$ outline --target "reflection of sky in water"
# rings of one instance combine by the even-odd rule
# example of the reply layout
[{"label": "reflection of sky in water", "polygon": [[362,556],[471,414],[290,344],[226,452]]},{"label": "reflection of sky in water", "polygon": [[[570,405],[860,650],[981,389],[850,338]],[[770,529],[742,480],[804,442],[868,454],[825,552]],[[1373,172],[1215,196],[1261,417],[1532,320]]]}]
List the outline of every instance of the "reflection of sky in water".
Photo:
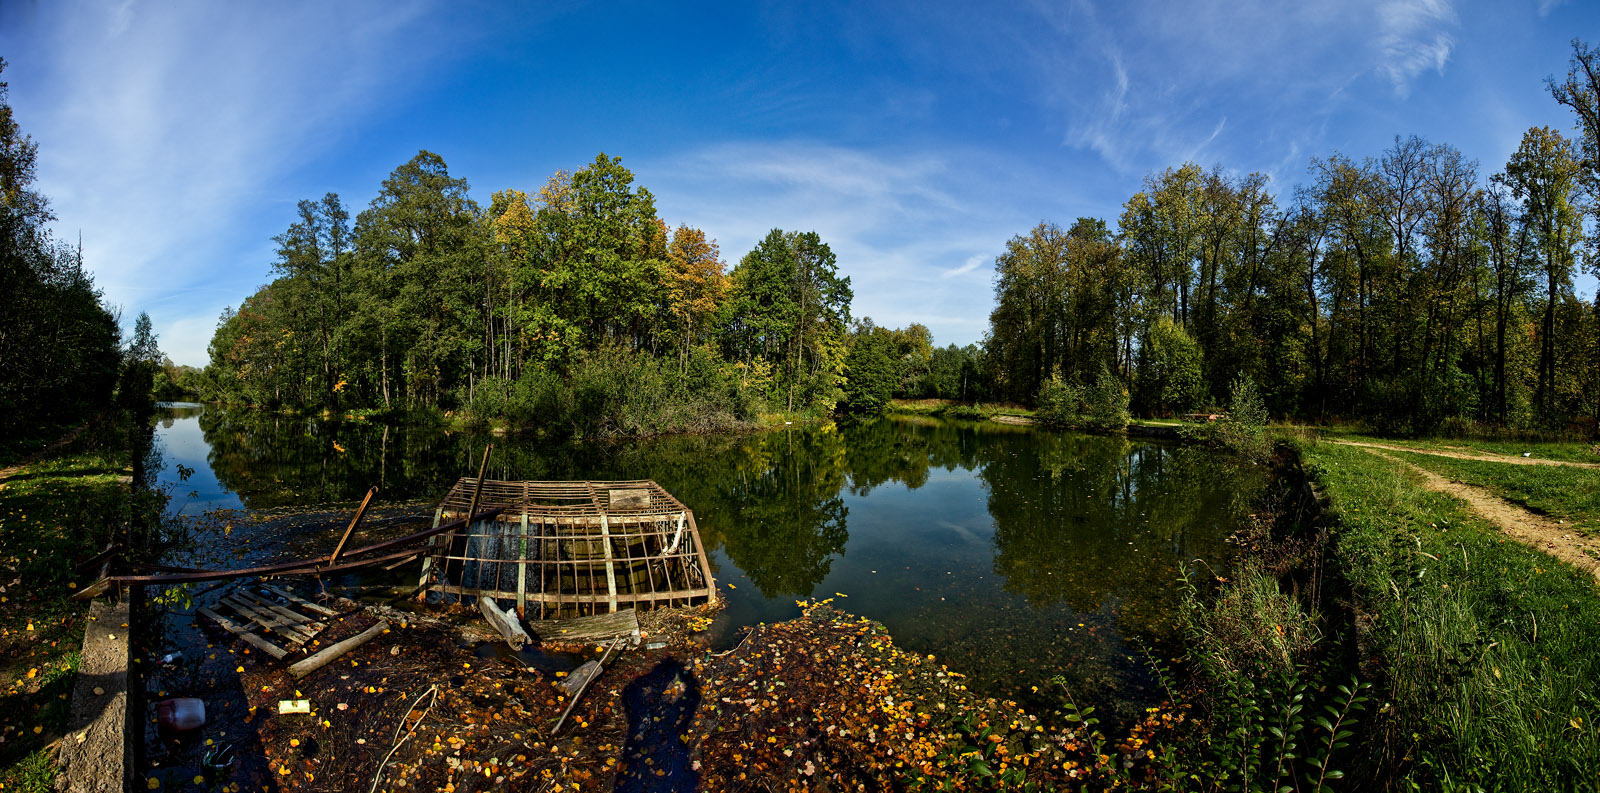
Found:
[{"label": "reflection of sky in water", "polygon": [[[1197,557],[1220,569],[1241,499],[1260,479],[1259,470],[1243,474],[1202,450],[1112,438],[952,422],[884,421],[862,427],[798,428],[758,434],[551,447],[516,438],[498,438],[490,477],[508,479],[654,478],[696,511],[727,604],[710,637],[721,648],[737,642],[742,626],[795,618],[797,597],[830,598],[843,610],[884,622],[903,648],[928,654],[971,676],[976,689],[1029,700],[1029,687],[1062,674],[1081,702],[1103,708],[1114,721],[1135,715],[1154,693],[1129,644],[1170,641],[1179,567]],[[352,502],[371,482],[384,482],[383,500],[434,499],[473,467],[487,439],[423,428],[396,428],[195,407],[175,407],[158,428],[174,507],[192,515],[207,509]],[[187,482],[177,482],[178,465],[195,469]]]},{"label": "reflection of sky in water", "polygon": [[[160,484],[168,488],[172,498],[168,509],[176,514],[193,515],[218,508],[238,509],[244,506],[238,496],[222,485],[208,460],[210,448],[197,418],[207,407],[192,403],[164,403],[168,414],[158,420],[156,436],[160,444],[163,468],[159,475]],[[186,480],[180,478],[179,464],[193,470]]]}]

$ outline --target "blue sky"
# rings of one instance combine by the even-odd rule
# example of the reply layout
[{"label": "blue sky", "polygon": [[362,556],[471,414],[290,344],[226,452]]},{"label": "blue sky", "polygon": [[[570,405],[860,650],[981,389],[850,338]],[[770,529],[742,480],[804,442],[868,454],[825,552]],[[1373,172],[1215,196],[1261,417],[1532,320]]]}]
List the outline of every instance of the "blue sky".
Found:
[{"label": "blue sky", "polygon": [[1529,125],[1551,125],[1570,133],[1573,118],[1547,95],[1542,79],[1565,71],[1573,36],[1600,40],[1600,7],[1557,0],[1192,0],[1188,2],[937,3],[657,4],[61,2],[0,2],[0,48],[18,121],[40,143],[39,182],[59,217],[57,232],[82,244],[107,298],[130,317],[148,310],[165,349],[177,362],[200,365],[218,314],[269,280],[274,236],[290,225],[295,202],[335,190],[354,209],[364,208],[387,173],[423,148],[438,152],[484,204],[494,189],[536,190],[557,169],[581,167],[600,151],[622,157],[670,224],[690,223],[718,239],[730,267],[771,227],[820,232],[855,285],[854,312],[888,326],[927,323],[939,344],[978,341],[992,305],[992,262],[1008,238],[1045,219],[1067,225],[1077,216],[1115,217],[1147,173],[1189,160],[1238,172],[1265,171],[1285,200],[1313,157],[1378,155],[1398,133],[1456,145],[1486,176],[1501,168]]}]

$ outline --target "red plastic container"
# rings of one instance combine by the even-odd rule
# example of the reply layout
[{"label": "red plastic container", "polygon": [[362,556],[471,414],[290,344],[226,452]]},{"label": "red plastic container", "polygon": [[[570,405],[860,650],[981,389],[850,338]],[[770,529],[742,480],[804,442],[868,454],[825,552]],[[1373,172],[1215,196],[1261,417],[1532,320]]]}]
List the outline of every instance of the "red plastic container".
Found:
[{"label": "red plastic container", "polygon": [[206,721],[204,701],[197,698],[176,698],[162,701],[157,706],[157,717],[159,725],[164,728],[176,732],[186,732],[203,726]]}]

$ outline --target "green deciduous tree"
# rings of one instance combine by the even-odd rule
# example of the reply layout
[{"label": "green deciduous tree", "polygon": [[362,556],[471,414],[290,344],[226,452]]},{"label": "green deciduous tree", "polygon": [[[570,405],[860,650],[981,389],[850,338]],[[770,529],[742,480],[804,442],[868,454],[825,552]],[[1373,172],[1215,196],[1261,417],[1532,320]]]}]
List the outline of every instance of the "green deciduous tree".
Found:
[{"label": "green deciduous tree", "polygon": [[849,352],[845,359],[843,388],[846,408],[852,414],[866,416],[878,415],[884,412],[899,382],[899,358],[893,332],[875,326],[869,318],[863,318],[852,335]]}]

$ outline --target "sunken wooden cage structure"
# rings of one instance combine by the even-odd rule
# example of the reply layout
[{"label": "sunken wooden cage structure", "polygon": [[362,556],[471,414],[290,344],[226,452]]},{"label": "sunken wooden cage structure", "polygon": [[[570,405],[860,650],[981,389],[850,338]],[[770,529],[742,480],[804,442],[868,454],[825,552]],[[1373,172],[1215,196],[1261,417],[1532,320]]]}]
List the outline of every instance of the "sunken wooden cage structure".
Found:
[{"label": "sunken wooden cage structure", "polygon": [[692,512],[653,480],[558,482],[484,480],[480,492],[477,478],[464,477],[456,482],[436,512],[434,525],[466,517],[477,496],[477,513],[500,508],[493,518],[469,523],[464,531],[435,536],[424,562],[419,587],[454,596],[493,597],[504,605],[513,601],[522,616],[541,619],[614,613],[622,609],[701,605],[716,600],[714,577]]}]

